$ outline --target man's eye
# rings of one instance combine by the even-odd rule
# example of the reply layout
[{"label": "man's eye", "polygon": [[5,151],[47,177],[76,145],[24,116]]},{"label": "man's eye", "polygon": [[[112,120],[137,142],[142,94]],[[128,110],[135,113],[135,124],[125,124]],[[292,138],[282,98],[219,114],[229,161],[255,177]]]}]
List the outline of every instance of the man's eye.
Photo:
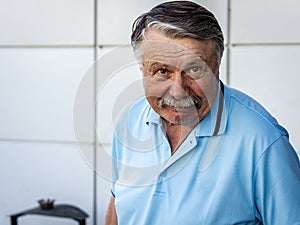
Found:
[{"label": "man's eye", "polygon": [[203,77],[207,72],[207,66],[202,66],[196,65],[198,66],[193,66],[186,70],[186,75],[192,78],[193,79],[199,79]]},{"label": "man's eye", "polygon": [[194,67],[190,68],[190,72],[195,73],[199,72],[200,71],[200,67],[198,66],[192,66]]},{"label": "man's eye", "polygon": [[196,76],[200,74],[201,73],[203,73],[204,69],[202,67],[198,66],[193,66],[191,67],[186,70],[185,71],[186,74],[193,77],[194,76]]},{"label": "man's eye", "polygon": [[166,68],[162,68],[158,70],[157,69],[157,74],[160,75],[167,75],[168,74],[168,70]]}]

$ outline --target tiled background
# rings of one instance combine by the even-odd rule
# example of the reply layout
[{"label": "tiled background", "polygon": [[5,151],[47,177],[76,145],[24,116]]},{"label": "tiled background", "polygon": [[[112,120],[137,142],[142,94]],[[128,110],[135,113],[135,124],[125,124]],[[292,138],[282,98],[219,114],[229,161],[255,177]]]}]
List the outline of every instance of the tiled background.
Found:
[{"label": "tiled background", "polygon": [[[119,0],[106,1],[102,0],[0,0],[0,124],[0,225],[9,224],[9,215],[19,211],[36,205],[36,200],[46,197],[56,198],[57,203],[75,204],[90,214],[87,225],[100,225],[104,223],[105,210],[109,196],[109,174],[108,170],[109,158],[106,152],[110,147],[111,124],[120,109],[116,103],[124,104],[142,93],[138,66],[133,63],[130,48],[125,46],[121,49],[115,47],[129,44],[131,24],[138,15],[161,1],[151,0],[144,1],[136,0],[123,1]],[[300,18],[298,11],[300,4],[297,0],[244,0],[197,0],[202,4],[214,12],[221,24],[226,38],[226,50],[221,69],[221,77],[226,83],[251,95],[264,105],[289,130],[292,143],[300,151],[300,119],[300,93],[298,87],[300,80],[298,73],[298,60],[300,56],[300,32],[297,25]],[[25,225],[52,224],[75,224],[72,220],[28,216],[20,219],[20,223]],[[109,77],[102,63],[106,60],[113,60],[113,75]],[[94,63],[97,58],[98,62],[97,68]]]}]

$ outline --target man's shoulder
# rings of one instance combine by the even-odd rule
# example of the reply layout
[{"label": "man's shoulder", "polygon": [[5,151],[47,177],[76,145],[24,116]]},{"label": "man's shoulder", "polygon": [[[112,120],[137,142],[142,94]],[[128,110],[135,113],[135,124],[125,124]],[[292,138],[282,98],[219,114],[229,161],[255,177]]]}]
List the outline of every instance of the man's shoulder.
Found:
[{"label": "man's shoulder", "polygon": [[247,94],[243,92],[233,88],[227,87],[227,92],[228,90],[229,96],[230,112],[229,112],[231,120],[236,120],[242,126],[246,127],[250,133],[251,129],[256,133],[263,132],[267,132],[276,133],[279,135],[288,135],[287,131],[283,128],[267,109],[261,105],[258,101],[251,97]]}]

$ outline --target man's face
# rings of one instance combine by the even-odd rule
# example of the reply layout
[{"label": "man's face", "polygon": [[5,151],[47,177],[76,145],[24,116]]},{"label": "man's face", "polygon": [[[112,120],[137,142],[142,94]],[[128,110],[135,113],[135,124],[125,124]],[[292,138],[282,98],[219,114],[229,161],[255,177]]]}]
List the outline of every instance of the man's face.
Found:
[{"label": "man's face", "polygon": [[211,40],[199,40],[192,38],[169,38],[159,31],[151,29],[146,32],[144,40],[141,45],[142,67],[144,88],[146,97],[149,103],[156,112],[166,121],[175,124],[194,126],[202,120],[208,113],[216,97],[218,86],[218,64],[214,53],[214,42]]}]

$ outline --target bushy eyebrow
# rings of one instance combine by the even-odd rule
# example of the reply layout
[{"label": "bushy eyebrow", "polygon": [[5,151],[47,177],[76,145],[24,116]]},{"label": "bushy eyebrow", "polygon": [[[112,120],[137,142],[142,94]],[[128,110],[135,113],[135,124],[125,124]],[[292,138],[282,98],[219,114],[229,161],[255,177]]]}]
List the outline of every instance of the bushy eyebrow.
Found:
[{"label": "bushy eyebrow", "polygon": [[172,67],[176,67],[168,63],[156,61],[149,61],[148,64],[148,66],[152,67],[150,68],[155,67],[169,67],[167,68]]},{"label": "bushy eyebrow", "polygon": [[[157,59],[158,60],[152,59],[148,59],[150,60],[145,60],[143,64],[144,66],[146,65],[150,67],[151,68],[158,67],[175,68],[180,68],[176,65],[175,64],[173,65],[172,63]],[[181,67],[180,69],[184,70],[186,68],[193,66],[200,66],[204,65],[208,66],[206,61],[205,60],[205,59],[198,57],[193,57],[185,59],[187,60],[185,61],[187,62],[183,62],[180,67]]]},{"label": "bushy eyebrow", "polygon": [[192,61],[186,64],[185,67],[200,66],[204,65],[207,66],[206,62],[202,60],[194,60],[196,61]]}]

